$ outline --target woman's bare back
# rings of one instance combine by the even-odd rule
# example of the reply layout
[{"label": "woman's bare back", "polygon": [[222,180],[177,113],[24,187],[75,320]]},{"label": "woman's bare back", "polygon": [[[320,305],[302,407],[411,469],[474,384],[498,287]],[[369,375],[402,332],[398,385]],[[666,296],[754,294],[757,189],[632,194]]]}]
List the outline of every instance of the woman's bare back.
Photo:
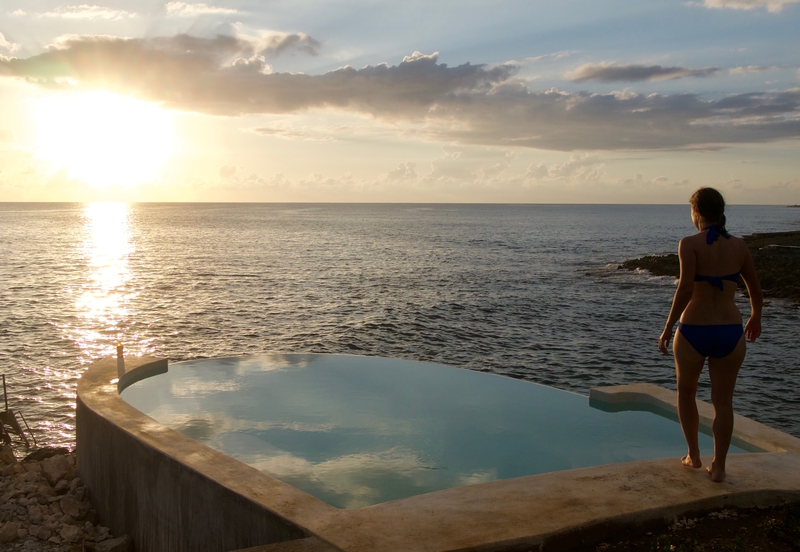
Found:
[{"label": "woman's bare back", "polygon": [[[709,277],[731,277],[742,272],[750,256],[747,246],[743,240],[734,236],[726,237],[722,234],[712,243],[707,243],[708,230],[682,239],[679,250],[682,254],[682,270],[686,272],[681,277],[693,281],[697,275]],[[694,281],[694,288],[691,299],[683,312],[680,320],[684,323],[701,325],[742,323],[742,318],[734,300],[738,282],[731,279],[721,280],[722,289],[706,281]]]}]

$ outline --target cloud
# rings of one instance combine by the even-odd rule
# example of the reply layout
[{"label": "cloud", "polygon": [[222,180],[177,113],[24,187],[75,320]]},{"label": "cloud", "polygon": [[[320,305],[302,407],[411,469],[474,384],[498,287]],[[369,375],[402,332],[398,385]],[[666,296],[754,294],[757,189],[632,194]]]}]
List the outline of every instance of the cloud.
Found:
[{"label": "cloud", "polygon": [[777,66],[742,66],[728,69],[729,74],[734,75],[741,75],[766,71],[777,70],[781,68]]},{"label": "cloud", "polygon": [[663,67],[659,65],[648,66],[635,64],[627,65],[619,65],[615,63],[606,62],[594,65],[590,64],[583,65],[572,71],[565,74],[565,78],[578,82],[595,81],[609,82],[624,81],[652,81],[674,79],[685,77],[706,77],[718,72],[720,68],[712,67],[697,69],[689,69],[681,67]]},{"label": "cloud", "polygon": [[513,73],[513,68],[499,67],[488,70],[479,65],[466,64],[451,68],[437,62],[437,55],[412,54],[396,67],[384,64],[356,69],[348,66],[317,76],[290,73],[268,74],[256,70],[244,71],[234,63],[236,59],[281,51],[285,41],[256,44],[243,38],[219,35],[212,39],[179,35],[174,37],[147,39],[110,39],[106,37],[68,37],[46,52],[30,58],[0,62],[0,75],[23,77],[45,86],[58,86],[58,79],[68,78],[86,86],[103,87],[135,94],[176,108],[225,115],[252,113],[286,113],[325,107],[344,108],[363,113],[422,117],[434,105],[437,99],[461,90],[488,90],[493,83],[507,79]]},{"label": "cloud", "polygon": [[800,137],[800,89],[771,93],[750,93],[733,95],[717,100],[705,100],[694,94],[661,95],[612,92],[608,94],[562,92],[554,89],[543,92],[532,92],[521,86],[510,83],[495,88],[491,94],[459,96],[437,106],[435,111],[439,125],[429,130],[431,136],[439,139],[475,144],[487,144],[560,150],[635,150],[716,149],[723,144],[767,142],[780,139]]},{"label": "cloud", "polygon": [[543,180],[578,182],[596,181],[604,176],[605,162],[596,155],[573,153],[568,160],[560,164],[551,164],[549,168],[544,162],[529,165],[524,179],[529,180],[545,181]]},{"label": "cloud", "polygon": [[195,17],[203,15],[232,15],[240,13],[237,9],[225,8],[208,5],[203,3],[191,4],[180,2],[168,2],[165,6],[165,10],[168,16],[183,17]]},{"label": "cloud", "polygon": [[237,174],[238,168],[234,166],[224,165],[226,166],[221,167],[219,171],[219,176],[224,179],[232,178]]},{"label": "cloud", "polygon": [[276,136],[277,137],[291,140],[292,139],[323,141],[332,140],[333,136],[328,133],[321,133],[314,131],[310,131],[303,129],[282,128],[268,127],[262,127],[258,128],[254,128],[253,132],[260,135]]},{"label": "cloud", "polygon": [[800,3],[800,0],[704,0],[702,5],[707,8],[716,9],[722,9],[724,8],[742,10],[748,10],[758,8],[765,8],[770,12],[776,13],[782,11],[783,8],[789,4]]},{"label": "cloud", "polygon": [[18,17],[27,15],[25,11],[21,9],[17,9],[9,14],[9,15]]},{"label": "cloud", "polygon": [[567,51],[562,51],[536,56],[532,56],[524,58],[521,60],[511,60],[504,63],[507,65],[523,65],[545,61],[555,60],[567,58],[579,52],[576,50],[569,50]]},{"label": "cloud", "polygon": [[[357,69],[347,66],[319,75],[265,72],[264,62],[253,56],[272,55],[278,46],[230,36],[203,38],[180,36],[148,39],[117,39],[106,37],[69,37],[43,53],[26,59],[0,60],[0,76],[25,78],[29,83],[59,89],[66,78],[85,88],[103,88],[157,102],[170,108],[217,115],[268,114],[294,114],[313,109],[333,109],[370,116],[398,132],[449,143],[561,150],[642,150],[713,149],[736,143],[757,143],[800,137],[800,89],[737,94],[709,101],[695,94],[644,95],[629,91],[604,94],[551,90],[533,91],[514,78],[515,66],[489,67],[467,63],[451,67],[438,62],[438,55],[415,53],[396,65],[381,64]],[[444,160],[440,166],[443,176],[450,170]]]},{"label": "cloud", "polygon": [[0,48],[5,49],[11,53],[14,53],[19,50],[21,46],[18,44],[8,41],[2,33],[0,33]]},{"label": "cloud", "polygon": [[14,142],[15,136],[13,130],[6,128],[0,128],[0,144],[5,143],[9,143]]},{"label": "cloud", "polygon": [[319,42],[304,33],[287,34],[283,33],[273,33],[263,39],[263,50],[272,52],[276,55],[288,50],[296,50],[314,56],[318,55],[318,50],[320,46]]},{"label": "cloud", "polygon": [[240,23],[235,23],[231,26],[235,32],[237,38],[244,40],[254,45],[254,49],[260,52],[267,52],[274,56],[293,50],[313,56],[318,55],[321,44],[315,39],[304,33],[286,33],[274,31],[262,30],[253,31],[256,34],[244,30],[244,26]]},{"label": "cloud", "polygon": [[136,13],[99,6],[84,4],[74,6],[68,6],[58,7],[51,11],[45,12],[38,14],[41,17],[45,17],[71,19],[89,19],[118,20],[139,17]]},{"label": "cloud", "polygon": [[388,180],[395,182],[409,180],[417,179],[416,164],[412,162],[399,163],[396,168],[389,171],[387,176]]}]

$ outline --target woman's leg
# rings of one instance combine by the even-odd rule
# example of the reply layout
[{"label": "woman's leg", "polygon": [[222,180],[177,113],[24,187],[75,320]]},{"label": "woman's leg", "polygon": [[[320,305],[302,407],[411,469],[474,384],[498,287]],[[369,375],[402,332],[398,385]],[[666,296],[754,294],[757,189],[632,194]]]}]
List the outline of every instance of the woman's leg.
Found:
[{"label": "woman's leg", "polygon": [[713,481],[720,482],[724,480],[726,459],[732,435],[734,415],[732,402],[734,389],[739,370],[745,357],[746,351],[745,339],[743,335],[734,351],[724,358],[709,358],[709,373],[712,391],[711,395],[714,412],[713,432],[714,440],[714,457],[711,466],[708,470]]},{"label": "woman's leg", "polygon": [[696,468],[702,467],[698,440],[699,417],[696,402],[696,395],[699,377],[706,359],[697,352],[681,334],[679,329],[675,335],[673,342],[673,350],[676,367],[678,399],[678,414],[681,427],[688,446],[688,455],[682,458],[682,464]]}]

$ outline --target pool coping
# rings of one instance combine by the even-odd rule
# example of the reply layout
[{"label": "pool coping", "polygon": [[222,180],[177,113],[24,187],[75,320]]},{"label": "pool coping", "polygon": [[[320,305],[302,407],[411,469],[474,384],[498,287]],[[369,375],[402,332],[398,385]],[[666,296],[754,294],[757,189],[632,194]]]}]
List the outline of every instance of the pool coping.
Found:
[{"label": "pool coping", "polygon": [[[77,412],[78,470],[103,521],[116,533],[132,535],[136,550],[231,550],[249,548],[265,552],[288,550],[367,552],[407,552],[561,550],[599,539],[623,525],[658,523],[704,509],[772,505],[785,500],[800,500],[800,439],[738,415],[735,420],[735,439],[767,452],[729,456],[727,480],[721,484],[711,483],[705,471],[680,466],[675,458],[614,464],[549,473],[444,490],[352,510],[341,510],[162,425],[129,405],[120,396],[118,391],[136,380],[167,370],[167,359],[128,357],[125,373],[118,380],[116,359],[103,359],[90,366],[79,381]],[[591,389],[591,405],[609,410],[634,409],[650,410],[668,416],[675,414],[675,392],[647,383]],[[708,426],[713,418],[712,406],[698,400],[701,423]]]}]

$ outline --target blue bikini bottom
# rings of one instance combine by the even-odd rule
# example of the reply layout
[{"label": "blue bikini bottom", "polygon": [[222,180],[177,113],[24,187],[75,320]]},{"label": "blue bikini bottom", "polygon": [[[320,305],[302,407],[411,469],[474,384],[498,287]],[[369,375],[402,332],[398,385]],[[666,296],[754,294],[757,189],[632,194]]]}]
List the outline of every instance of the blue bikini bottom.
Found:
[{"label": "blue bikini bottom", "polygon": [[743,328],[741,324],[705,325],[695,325],[679,323],[679,329],[681,334],[698,353],[705,357],[723,358],[732,353],[743,334]]}]

